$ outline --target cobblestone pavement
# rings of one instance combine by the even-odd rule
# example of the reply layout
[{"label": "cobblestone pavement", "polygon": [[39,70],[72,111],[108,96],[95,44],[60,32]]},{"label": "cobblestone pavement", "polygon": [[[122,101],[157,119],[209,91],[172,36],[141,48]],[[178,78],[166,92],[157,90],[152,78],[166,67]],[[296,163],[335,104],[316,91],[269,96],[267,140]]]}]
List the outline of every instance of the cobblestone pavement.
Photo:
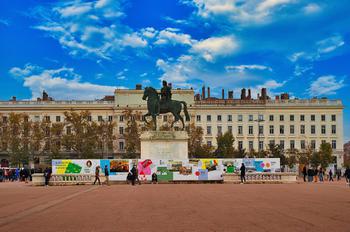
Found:
[{"label": "cobblestone pavement", "polygon": [[345,186],[345,182],[333,182],[335,183],[287,184],[248,184],[244,185],[222,184],[168,184],[132,186],[124,185],[100,186],[33,187],[24,183],[0,183],[0,231],[39,231],[61,231],[192,231],[327,231],[350,231],[350,188]]}]

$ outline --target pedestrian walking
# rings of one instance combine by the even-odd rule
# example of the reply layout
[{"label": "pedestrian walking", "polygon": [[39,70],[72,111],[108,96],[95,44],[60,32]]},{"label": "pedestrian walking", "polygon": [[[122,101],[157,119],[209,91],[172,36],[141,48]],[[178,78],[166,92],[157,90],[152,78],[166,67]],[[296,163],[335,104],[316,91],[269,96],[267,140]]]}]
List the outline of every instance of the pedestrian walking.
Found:
[{"label": "pedestrian walking", "polygon": [[308,178],[308,182],[312,182],[313,180],[313,169],[311,168],[309,168],[307,172]]},{"label": "pedestrian walking", "polygon": [[157,184],[158,183],[157,174],[154,172],[152,175],[152,184]]},{"label": "pedestrian walking", "polygon": [[100,178],[99,179],[100,166],[96,166],[95,173],[95,179],[93,184],[95,185],[96,181],[98,181],[99,185],[101,185]]},{"label": "pedestrian walking", "polygon": [[317,182],[318,180],[318,176],[319,170],[318,172],[317,166],[314,170],[314,182]]},{"label": "pedestrian walking", "polygon": [[240,170],[241,174],[240,172],[241,183],[247,182],[246,181],[245,175],[246,173],[246,168],[243,162],[240,168]]},{"label": "pedestrian walking", "polygon": [[325,181],[323,180],[324,174],[324,172],[322,167],[320,167],[319,174],[319,181],[321,182]]},{"label": "pedestrian walking", "polygon": [[132,184],[135,185],[136,180],[140,186],[141,184],[141,183],[139,179],[138,173],[138,169],[137,169],[136,165],[134,165],[131,171],[133,175],[133,180]]},{"label": "pedestrian walking", "polygon": [[306,182],[307,171],[306,166],[304,166],[302,171],[303,177],[304,182]]},{"label": "pedestrian walking", "polygon": [[49,181],[51,176],[51,170],[47,167],[46,167],[44,172],[45,182],[45,186],[48,186],[49,185]]},{"label": "pedestrian walking", "polygon": [[350,186],[350,168],[348,167],[347,167],[345,172],[344,175],[346,179],[347,184]]},{"label": "pedestrian walking", "polygon": [[333,173],[331,168],[329,171],[329,181],[333,181],[331,182],[335,181],[333,179]]},{"label": "pedestrian walking", "polygon": [[342,175],[341,169],[337,169],[336,173],[337,177],[337,181],[340,181],[341,179],[341,173]]},{"label": "pedestrian walking", "polygon": [[106,180],[106,183],[109,187],[109,172],[108,167],[109,166],[105,165],[104,172]]}]

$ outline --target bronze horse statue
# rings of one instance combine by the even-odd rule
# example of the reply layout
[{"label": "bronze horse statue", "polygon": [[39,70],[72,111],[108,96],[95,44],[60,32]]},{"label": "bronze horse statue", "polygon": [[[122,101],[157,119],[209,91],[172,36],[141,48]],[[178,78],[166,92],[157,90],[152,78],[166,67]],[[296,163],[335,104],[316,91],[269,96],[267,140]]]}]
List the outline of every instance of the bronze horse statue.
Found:
[{"label": "bronze horse statue", "polygon": [[145,117],[152,116],[153,126],[154,126],[154,130],[157,130],[156,118],[158,114],[161,114],[172,113],[174,117],[174,121],[172,122],[171,127],[173,127],[174,123],[178,121],[179,119],[182,123],[183,129],[184,131],[185,126],[183,117],[181,115],[182,107],[183,105],[183,110],[185,114],[186,121],[190,121],[190,117],[187,110],[187,105],[185,101],[170,100],[166,102],[160,102],[159,95],[157,91],[157,90],[152,87],[146,87],[142,98],[143,100],[147,100],[147,107],[148,111],[149,112],[144,115],[144,120],[147,124],[148,123]]}]

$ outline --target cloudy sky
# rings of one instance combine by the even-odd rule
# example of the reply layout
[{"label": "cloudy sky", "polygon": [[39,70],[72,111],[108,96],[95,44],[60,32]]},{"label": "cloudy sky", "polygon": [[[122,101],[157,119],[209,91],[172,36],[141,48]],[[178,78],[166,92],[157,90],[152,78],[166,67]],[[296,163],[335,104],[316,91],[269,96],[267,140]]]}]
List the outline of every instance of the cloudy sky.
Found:
[{"label": "cloudy sky", "polygon": [[219,94],[222,88],[234,90],[237,95],[239,87],[251,88],[254,95],[259,88],[268,87],[270,95],[288,92],[294,97],[300,98],[323,97],[342,99],[345,106],[345,138],[350,139],[349,81],[350,69],[350,21],[349,12],[350,4],[348,0],[325,1],[319,0],[191,0],[98,0],[94,1],[0,0],[0,100],[7,100],[14,95],[21,99],[37,98],[44,89],[56,99],[94,99],[113,94],[114,88],[133,88],[138,83],[160,87],[160,80],[167,79],[175,87],[200,89],[203,84],[211,86],[213,95]]}]

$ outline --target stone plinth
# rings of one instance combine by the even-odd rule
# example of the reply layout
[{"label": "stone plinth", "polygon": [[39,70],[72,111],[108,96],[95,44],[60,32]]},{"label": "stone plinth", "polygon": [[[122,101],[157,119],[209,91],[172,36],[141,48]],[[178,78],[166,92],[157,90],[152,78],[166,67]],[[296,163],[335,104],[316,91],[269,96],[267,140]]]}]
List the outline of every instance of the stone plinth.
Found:
[{"label": "stone plinth", "polygon": [[142,133],[140,137],[141,141],[141,159],[160,159],[177,160],[188,159],[188,135],[186,131],[148,131]]},{"label": "stone plinth", "polygon": [[32,185],[35,186],[44,186],[45,184],[45,180],[44,173],[36,173],[32,174]]}]

